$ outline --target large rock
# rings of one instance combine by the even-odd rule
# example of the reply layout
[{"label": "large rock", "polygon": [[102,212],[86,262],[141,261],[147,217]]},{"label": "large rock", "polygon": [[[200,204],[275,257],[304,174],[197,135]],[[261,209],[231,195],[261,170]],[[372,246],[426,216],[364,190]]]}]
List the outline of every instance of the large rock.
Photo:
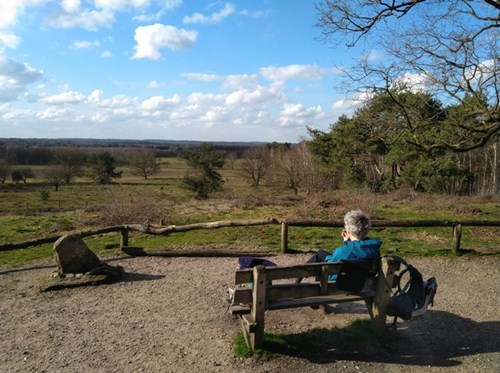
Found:
[{"label": "large rock", "polygon": [[59,268],[59,274],[78,273],[86,273],[101,266],[101,261],[87,246],[79,235],[66,235],[58,239],[55,243],[53,247],[56,262]]}]

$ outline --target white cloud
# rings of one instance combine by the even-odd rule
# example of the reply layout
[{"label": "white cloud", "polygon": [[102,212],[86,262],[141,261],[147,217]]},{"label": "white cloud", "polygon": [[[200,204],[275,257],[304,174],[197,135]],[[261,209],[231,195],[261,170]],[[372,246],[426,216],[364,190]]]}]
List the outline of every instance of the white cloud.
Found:
[{"label": "white cloud", "polygon": [[43,76],[43,71],[34,69],[27,64],[18,62],[0,54],[0,102],[12,101],[17,99],[19,95],[25,92],[29,85],[42,78]]},{"label": "white cloud", "polygon": [[95,90],[87,97],[88,102],[94,103],[95,102],[99,102],[103,93],[101,90]]},{"label": "white cloud", "polygon": [[187,98],[187,103],[204,106],[210,106],[214,105],[219,106],[225,104],[226,95],[220,94],[208,93],[192,92]]},{"label": "white cloud", "polygon": [[94,42],[86,41],[75,41],[72,46],[76,49],[86,49],[100,46],[100,42],[98,41],[92,41]]},{"label": "white cloud", "polygon": [[78,104],[86,101],[88,97],[78,92],[71,91],[67,91],[59,94],[48,96],[44,96],[40,97],[39,102],[49,105],[59,105],[74,104]]},{"label": "white cloud", "polygon": [[367,61],[377,61],[381,60],[385,58],[383,52],[375,49],[371,49],[365,57]]},{"label": "white cloud", "polygon": [[42,111],[37,113],[36,115],[37,119],[46,120],[50,120],[59,119],[65,117],[67,117],[70,112],[70,110],[66,108],[53,107],[49,107]]},{"label": "white cloud", "polygon": [[[482,86],[487,85],[487,82],[491,80],[492,77],[497,76],[500,70],[500,62],[492,59],[481,62],[476,66],[470,68],[465,74],[465,79],[469,82],[474,84],[478,84]],[[489,83],[498,85],[498,82],[492,81]]]},{"label": "white cloud", "polygon": [[147,88],[155,89],[160,87],[160,83],[156,81],[150,81],[147,86],[149,87]]},{"label": "white cloud", "polygon": [[310,123],[323,119],[325,115],[320,105],[312,107],[306,107],[301,104],[288,104],[284,104],[281,114],[280,121],[280,125],[284,127],[293,126],[297,126],[302,127]]},{"label": "white cloud", "polygon": [[366,90],[364,91],[360,91],[347,98],[342,99],[337,101],[332,104],[332,108],[334,111],[341,112],[350,111],[355,108],[366,103],[375,96],[375,92],[371,90]]},{"label": "white cloud", "polygon": [[181,5],[182,4],[182,0],[157,0],[158,3],[162,4],[165,9],[170,10],[171,10]]},{"label": "white cloud", "polygon": [[258,74],[240,74],[238,75],[229,75],[225,77],[223,84],[223,89],[234,89],[253,88],[258,85]]},{"label": "white cloud", "polygon": [[150,111],[162,110],[170,107],[174,105],[178,105],[181,101],[179,94],[174,94],[171,98],[167,98],[163,96],[154,96],[142,102],[141,107],[143,109]]},{"label": "white cloud", "polygon": [[227,96],[225,103],[228,105],[251,105],[264,102],[268,103],[272,101],[278,101],[284,99],[282,91],[275,86],[267,86],[269,87],[258,86],[256,89],[251,91],[244,89],[233,92]]},{"label": "white cloud", "polygon": [[134,47],[136,51],[133,58],[148,58],[157,60],[161,58],[160,49],[161,49],[166,47],[174,51],[191,47],[195,42],[197,38],[197,32],[183,29],[179,29],[173,26],[160,24],[157,24],[146,26],[136,28],[134,38],[137,43],[138,44]]},{"label": "white cloud", "polygon": [[27,8],[32,7],[40,6],[45,4],[51,0],[2,0],[0,3],[0,29],[6,29],[16,25],[20,16],[24,14]]},{"label": "white cloud", "polygon": [[163,17],[166,12],[174,9],[182,4],[182,0],[158,0],[155,2],[162,6],[160,10],[152,14],[142,14],[132,17],[133,20],[141,22],[150,22],[157,21]]},{"label": "white cloud", "polygon": [[9,48],[12,49],[16,48],[20,41],[20,40],[15,34],[8,32],[1,32],[0,30],[0,52],[2,52],[5,48]]},{"label": "white cloud", "polygon": [[417,74],[407,73],[397,79],[395,79],[393,83],[393,87],[403,90],[414,92],[428,92],[432,85],[431,79],[427,76],[423,74]]},{"label": "white cloud", "polygon": [[218,81],[223,79],[223,77],[215,74],[194,73],[183,73],[180,75],[186,78],[186,79],[205,82],[211,82]]},{"label": "white cloud", "polygon": [[132,8],[144,8],[150,5],[150,0],[94,0],[96,8],[123,11]]},{"label": "white cloud", "polygon": [[322,68],[315,64],[305,65],[292,64],[287,66],[278,67],[274,66],[265,67],[260,69],[260,74],[265,78],[270,81],[278,81],[283,82],[292,79],[310,79],[315,80],[322,79],[323,77],[329,70]]},{"label": "white cloud", "polygon": [[99,55],[103,58],[109,58],[113,57],[112,51],[111,53],[109,50],[106,50],[104,51]]},{"label": "white cloud", "polygon": [[80,9],[80,4],[81,4],[80,0],[62,0],[61,5],[64,10],[69,13],[74,13]]},{"label": "white cloud", "polygon": [[221,22],[225,18],[232,14],[235,10],[234,5],[228,3],[218,12],[213,13],[210,15],[204,15],[200,13],[196,13],[191,16],[186,16],[182,19],[184,24],[215,24]]},{"label": "white cloud", "polygon": [[243,10],[239,12],[240,15],[249,17],[254,18],[262,18],[267,16],[272,13],[272,10],[271,9],[252,11],[250,11],[246,9]]},{"label": "white cloud", "polygon": [[110,28],[114,21],[114,16],[113,12],[106,10],[99,11],[93,10],[89,10],[73,13],[69,13],[63,10],[60,14],[53,15],[45,21],[48,26],[59,28],[82,28],[91,31],[96,31],[102,27]]},{"label": "white cloud", "polygon": [[102,100],[99,106],[103,108],[112,108],[110,109],[121,108],[134,107],[136,106],[138,102],[138,98],[136,97],[130,97],[123,94],[119,94],[121,95],[116,95],[108,99]]},{"label": "white cloud", "polygon": [[201,116],[200,120],[205,123],[206,126],[211,127],[216,123],[219,122],[223,122],[228,119],[226,118],[228,117],[227,108],[223,106],[212,106],[205,114]]},{"label": "white cloud", "polygon": [[322,109],[320,105],[317,106],[307,107],[301,104],[285,104],[281,111],[280,126],[285,127],[293,126],[298,127],[303,127],[311,123],[314,123],[322,119],[326,116]]}]

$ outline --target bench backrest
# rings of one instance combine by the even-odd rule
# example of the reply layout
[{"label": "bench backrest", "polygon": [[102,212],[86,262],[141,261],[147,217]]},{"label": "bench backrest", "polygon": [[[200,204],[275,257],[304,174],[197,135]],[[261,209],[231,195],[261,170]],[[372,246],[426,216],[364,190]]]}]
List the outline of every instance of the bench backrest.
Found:
[{"label": "bench backrest", "polygon": [[[260,266],[250,269],[236,271],[235,282],[237,286],[234,295],[234,303],[251,303],[254,297],[253,290],[256,284],[261,282],[266,284],[265,297],[266,302],[272,302],[291,298],[296,299],[300,298],[317,297],[345,294],[354,294],[363,298],[373,296],[375,291],[375,277],[380,267],[380,258],[375,260],[363,261],[365,270],[361,274],[355,272],[359,266],[341,262],[333,263],[314,263],[288,266],[266,267]],[[314,277],[317,281],[313,283],[309,282],[295,283],[296,278]],[[341,286],[343,282],[349,284],[357,281],[356,289],[347,289]],[[338,275],[337,282],[327,281],[330,275]]]}]

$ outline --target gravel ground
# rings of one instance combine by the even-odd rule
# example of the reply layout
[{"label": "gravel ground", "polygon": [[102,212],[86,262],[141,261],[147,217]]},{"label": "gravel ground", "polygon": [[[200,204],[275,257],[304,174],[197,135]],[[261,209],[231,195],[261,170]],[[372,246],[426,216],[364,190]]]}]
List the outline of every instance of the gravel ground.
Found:
[{"label": "gravel ground", "polygon": [[[122,266],[126,273],[120,282],[97,286],[91,286],[39,293],[36,285],[54,269],[49,261],[33,267],[16,270],[0,269],[0,372],[318,372],[500,372],[500,258],[492,256],[451,258],[417,258],[409,260],[427,277],[437,276],[439,287],[434,306],[419,320],[399,323],[395,344],[345,346],[340,329],[353,319],[368,317],[363,303],[351,303],[334,306],[332,315],[308,308],[268,312],[265,329],[300,338],[322,340],[322,348],[305,352],[295,345],[278,351],[268,359],[234,358],[232,340],[239,330],[239,322],[227,313],[226,288],[233,283],[236,258],[203,258],[129,257],[107,258],[108,264]],[[269,258],[280,264],[302,263],[309,255],[297,254]]]}]

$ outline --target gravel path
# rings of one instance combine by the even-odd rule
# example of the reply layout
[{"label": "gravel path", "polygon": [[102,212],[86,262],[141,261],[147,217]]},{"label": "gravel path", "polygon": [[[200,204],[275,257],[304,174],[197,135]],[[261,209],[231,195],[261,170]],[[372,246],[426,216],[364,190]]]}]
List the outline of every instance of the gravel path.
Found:
[{"label": "gravel path", "polygon": [[[437,276],[439,286],[434,307],[419,320],[399,324],[396,345],[362,345],[355,348],[342,343],[341,327],[354,318],[368,317],[363,304],[352,303],[334,306],[334,313],[327,315],[321,311],[308,308],[268,312],[265,329],[324,342],[317,351],[304,351],[292,346],[273,355],[268,360],[240,359],[233,356],[232,340],[239,330],[239,322],[227,313],[226,290],[233,280],[236,258],[168,258],[162,257],[108,258],[108,264],[123,266],[127,274],[117,283],[60,290],[42,293],[37,292],[37,282],[53,270],[53,266],[0,271],[0,372],[316,372],[500,372],[500,258],[492,256],[453,258],[418,258],[409,260],[427,277]],[[281,264],[302,263],[309,255],[281,255],[270,259]]]}]

